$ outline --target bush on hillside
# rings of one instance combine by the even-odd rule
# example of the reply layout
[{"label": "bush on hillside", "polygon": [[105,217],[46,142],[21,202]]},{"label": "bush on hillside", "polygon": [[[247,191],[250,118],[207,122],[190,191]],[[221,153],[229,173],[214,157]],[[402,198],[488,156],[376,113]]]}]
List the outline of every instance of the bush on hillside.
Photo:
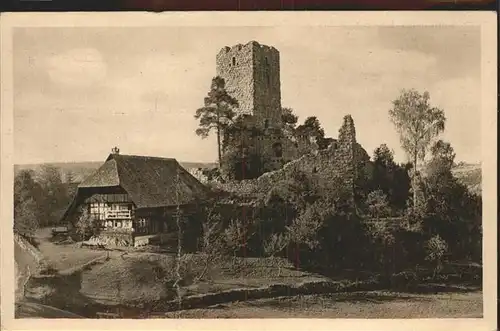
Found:
[{"label": "bush on hillside", "polygon": [[14,209],[14,232],[22,236],[31,242],[32,242],[36,232],[39,226],[37,215],[37,207],[36,203],[32,198],[28,198],[28,199],[18,202]]},{"label": "bush on hillside", "polygon": [[428,165],[424,185],[424,193],[427,202],[426,206],[423,230],[433,236],[437,235],[447,243],[452,259],[470,258],[480,259],[481,253],[482,227],[482,204],[481,197],[470,192],[467,187],[459,182],[452,174],[452,169],[454,158],[453,148],[447,143],[438,141],[433,148],[433,156]]},{"label": "bush on hillside", "polygon": [[[299,171],[288,171],[278,178],[274,177],[271,189],[262,190],[257,181],[252,183],[251,194],[235,192],[234,201],[245,201],[245,205],[230,207],[222,217],[223,225],[220,231],[226,235],[226,244],[231,247],[235,255],[250,254],[257,256],[285,255],[298,267],[320,269],[326,272],[342,269],[366,270],[379,273],[388,279],[394,274],[393,283],[411,283],[413,278],[401,273],[418,265],[426,269],[438,269],[449,252],[453,259],[462,259],[481,255],[481,198],[469,192],[451,176],[448,168],[449,160],[440,161],[453,153],[439,153],[439,148],[434,149],[433,165],[430,171],[419,177],[418,204],[407,203],[411,196],[407,167],[396,165],[387,149],[381,147],[376,154],[376,164],[374,176],[356,184],[363,186],[367,194],[355,196],[354,206],[341,178],[322,179],[316,174],[310,174]],[[243,238],[248,239],[242,247]]]},{"label": "bush on hillside", "polygon": [[75,224],[75,228],[76,232],[80,237],[81,240],[87,240],[92,237],[98,235],[100,231],[100,222],[91,216],[87,208],[81,207],[78,212],[77,220]]},{"label": "bush on hillside", "polygon": [[416,273],[412,271],[401,271],[403,272],[398,272],[391,275],[390,280],[390,285],[393,290],[403,291],[414,290],[419,283],[419,279]]},{"label": "bush on hillside", "polygon": [[448,245],[439,235],[435,235],[428,240],[426,244],[426,250],[427,254],[425,259],[430,262],[434,265],[434,274],[438,273],[442,270],[445,256],[448,250]]}]

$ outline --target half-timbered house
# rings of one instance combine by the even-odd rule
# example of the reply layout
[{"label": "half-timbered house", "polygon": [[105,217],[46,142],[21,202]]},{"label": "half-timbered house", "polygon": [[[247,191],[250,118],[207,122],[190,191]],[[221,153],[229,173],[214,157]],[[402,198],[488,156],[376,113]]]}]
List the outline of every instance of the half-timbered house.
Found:
[{"label": "half-timbered house", "polygon": [[175,159],[144,156],[121,155],[116,148],[108,157],[102,166],[78,185],[75,197],[63,216],[63,223],[75,224],[82,210],[86,209],[91,217],[99,221],[100,229],[99,239],[109,244],[122,245],[135,245],[147,243],[162,235],[177,231],[177,225],[178,217],[183,217],[181,222],[188,231],[191,223],[193,227],[192,219],[198,209],[200,202],[208,195],[208,189],[185,169]]}]

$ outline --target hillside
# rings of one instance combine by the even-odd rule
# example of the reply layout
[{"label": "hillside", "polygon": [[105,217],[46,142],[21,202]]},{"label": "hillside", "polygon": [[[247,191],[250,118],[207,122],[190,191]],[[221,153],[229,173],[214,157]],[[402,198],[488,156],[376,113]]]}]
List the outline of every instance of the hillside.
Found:
[{"label": "hillside", "polygon": [[[453,170],[453,174],[474,193],[481,194],[481,164],[473,164],[459,163]],[[73,174],[75,182],[79,182],[89,175],[103,163],[99,161],[93,161],[91,162],[77,162],[55,163],[45,163],[48,165],[54,166],[62,169],[63,176],[70,171]],[[215,167],[216,163],[188,162],[179,162],[186,170],[201,168],[208,168]],[[24,164],[22,165],[14,165],[15,175],[21,170],[30,169],[37,172],[43,164]]]},{"label": "hillside", "polygon": [[481,194],[482,173],[481,168],[481,164],[469,164],[461,163],[454,167],[452,171],[454,175],[460,182],[468,187],[470,191],[477,194]]},{"label": "hillside", "polygon": [[[63,174],[63,178],[65,178],[65,175],[70,172],[73,174],[74,180],[76,182],[80,182],[94,171],[104,163],[100,161],[91,161],[89,162],[75,162],[55,163],[33,164],[28,164],[14,165],[14,170],[15,174],[22,170],[32,170],[38,172],[43,165],[48,165],[56,167],[61,169]],[[181,166],[188,170],[195,168],[199,168],[212,167],[216,165],[213,163],[189,162],[179,162]]]}]

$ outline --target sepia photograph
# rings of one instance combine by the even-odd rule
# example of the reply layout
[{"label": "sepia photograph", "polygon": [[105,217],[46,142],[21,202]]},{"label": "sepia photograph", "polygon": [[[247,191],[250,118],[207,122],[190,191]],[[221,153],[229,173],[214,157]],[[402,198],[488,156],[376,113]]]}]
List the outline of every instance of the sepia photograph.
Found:
[{"label": "sepia photograph", "polygon": [[[495,73],[487,80],[485,72],[496,72],[496,46],[485,47],[485,33],[495,36],[495,16],[467,16],[457,13],[441,24],[425,24],[425,15],[399,25],[385,19],[350,24],[321,15],[276,14],[275,25],[269,13],[259,25],[250,15],[227,14],[217,21],[207,14],[167,16],[175,20],[153,18],[146,24],[120,24],[102,19],[95,24],[51,23],[47,16],[41,24],[18,24],[12,15],[8,29],[2,25],[2,37],[9,34],[9,46],[2,45],[2,93],[2,132],[2,194],[2,235],[2,259],[10,253],[10,270],[2,264],[2,308],[7,305],[5,291],[12,291],[13,319],[367,319],[485,319],[485,294],[496,287],[485,288],[485,256],[496,261],[496,239],[490,239],[487,253],[484,237],[496,233],[496,212],[486,211],[496,207],[496,146],[484,136],[496,139]],[[7,290],[5,277],[13,278]]]}]

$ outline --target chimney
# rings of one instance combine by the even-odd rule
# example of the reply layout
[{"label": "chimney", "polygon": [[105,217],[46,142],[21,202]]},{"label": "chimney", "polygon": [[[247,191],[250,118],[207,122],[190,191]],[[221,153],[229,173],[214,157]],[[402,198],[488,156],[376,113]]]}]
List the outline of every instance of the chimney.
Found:
[{"label": "chimney", "polygon": [[119,150],[120,151],[118,147],[113,147],[112,150],[112,154],[119,154]]}]

